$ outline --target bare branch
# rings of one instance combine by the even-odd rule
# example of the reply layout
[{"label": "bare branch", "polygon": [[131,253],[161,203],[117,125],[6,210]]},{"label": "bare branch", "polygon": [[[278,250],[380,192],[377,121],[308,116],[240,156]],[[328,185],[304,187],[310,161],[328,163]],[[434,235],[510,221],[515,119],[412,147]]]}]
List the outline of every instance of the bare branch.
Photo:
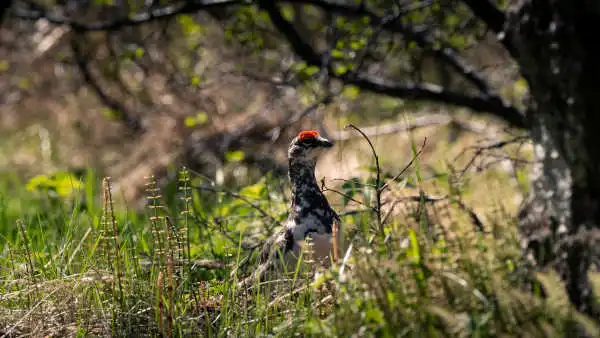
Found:
[{"label": "bare branch", "polygon": [[424,138],[423,142],[420,149],[419,150],[411,159],[407,165],[395,176],[391,179],[386,182],[383,186],[377,188],[381,191],[385,190],[391,183],[397,181],[406,171],[421,154],[424,150],[427,143],[427,138]]},{"label": "bare branch", "polygon": [[[466,148],[462,151],[456,156],[455,160],[464,155],[468,151],[473,151],[474,154],[464,167],[458,172],[460,173],[459,177],[463,177],[470,168],[475,164],[476,160],[483,156],[489,151],[503,148],[509,145],[514,144],[519,144],[528,142],[529,138],[525,136],[518,136],[508,140],[500,140],[484,146],[479,145]],[[499,159],[502,161],[508,158],[504,157]],[[524,160],[519,160],[525,162],[523,163],[528,163]]]},{"label": "bare branch", "polygon": [[106,106],[120,114],[120,118],[131,131],[136,133],[144,130],[143,129],[139,120],[133,117],[126,107],[106,93],[102,86],[97,82],[92,73],[85,55],[82,50],[79,40],[82,36],[81,33],[75,33],[71,41],[71,48],[75,62],[81,73],[85,82],[91,87],[100,99]]},{"label": "bare branch", "polygon": [[[521,112],[513,106],[508,105],[504,102],[496,97],[485,95],[470,95],[448,90],[438,85],[426,83],[415,83],[393,84],[380,78],[373,78],[361,77],[353,81],[347,81],[346,83],[355,85],[363,89],[377,93],[400,98],[418,100],[425,100],[469,108],[474,112],[479,113],[490,113],[504,120],[514,127],[521,128],[527,128],[527,124]],[[347,76],[341,76],[342,81]]]},{"label": "bare branch", "polygon": [[465,0],[461,1],[473,12],[473,14],[483,21],[494,32],[498,35],[497,37],[511,55],[511,56],[516,58],[519,55],[516,49],[512,44],[512,40],[509,35],[509,31],[505,30],[504,26],[506,19],[506,14],[494,4],[492,0]]},{"label": "bare branch", "polygon": [[375,186],[376,192],[375,198],[376,202],[376,213],[378,226],[382,240],[385,240],[385,231],[382,220],[381,208],[382,206],[381,195],[383,190],[381,186],[381,170],[379,161],[379,157],[370,139],[361,129],[357,127],[352,124],[348,124],[343,128],[351,128],[360,133],[362,137],[366,140],[370,148],[375,162],[376,176]]},{"label": "bare branch", "polygon": [[205,10],[234,5],[247,3],[247,1],[239,0],[197,0],[193,1],[185,1],[156,8],[130,16],[115,17],[114,19],[92,23],[87,23],[79,22],[72,18],[66,17],[58,13],[53,13],[45,9],[41,6],[28,2],[26,9],[21,6],[12,9],[13,15],[19,18],[29,20],[37,20],[43,18],[54,24],[61,25],[67,25],[75,30],[82,31],[99,31],[114,30],[129,26],[136,26],[153,20],[164,19],[180,14],[184,14],[195,13],[201,10]]}]

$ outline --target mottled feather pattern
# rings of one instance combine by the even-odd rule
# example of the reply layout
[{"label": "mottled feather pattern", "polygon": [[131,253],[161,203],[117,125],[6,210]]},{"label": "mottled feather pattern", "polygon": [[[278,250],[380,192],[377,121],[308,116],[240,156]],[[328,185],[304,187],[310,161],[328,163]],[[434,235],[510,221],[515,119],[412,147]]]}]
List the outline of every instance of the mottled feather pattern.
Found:
[{"label": "mottled feather pattern", "polygon": [[[259,266],[257,270],[244,284],[255,278],[263,281],[268,273],[276,266],[279,259],[278,252],[282,252],[285,257],[297,255],[301,250],[300,246],[307,236],[318,238],[320,243],[325,246],[331,237],[333,222],[339,219],[319,187],[315,175],[315,169],[318,156],[323,149],[332,147],[332,143],[319,135],[316,130],[300,132],[292,141],[288,150],[289,167],[288,172],[292,190],[290,212],[283,228],[269,238],[264,245],[258,259]],[[328,260],[328,247],[318,248],[317,252],[326,252],[323,257],[316,257],[322,261]]]}]

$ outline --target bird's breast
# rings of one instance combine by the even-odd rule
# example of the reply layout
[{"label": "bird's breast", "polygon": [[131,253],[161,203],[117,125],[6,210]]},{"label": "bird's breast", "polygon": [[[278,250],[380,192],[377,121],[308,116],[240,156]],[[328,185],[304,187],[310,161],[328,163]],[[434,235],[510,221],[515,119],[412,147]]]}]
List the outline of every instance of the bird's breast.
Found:
[{"label": "bird's breast", "polygon": [[[318,260],[328,257],[330,253],[333,246],[333,243],[331,234],[324,233],[324,234],[315,233],[311,233],[306,237],[310,237],[310,241],[312,245],[313,259]],[[306,251],[306,239],[296,241],[295,246],[298,251],[304,248]]]}]

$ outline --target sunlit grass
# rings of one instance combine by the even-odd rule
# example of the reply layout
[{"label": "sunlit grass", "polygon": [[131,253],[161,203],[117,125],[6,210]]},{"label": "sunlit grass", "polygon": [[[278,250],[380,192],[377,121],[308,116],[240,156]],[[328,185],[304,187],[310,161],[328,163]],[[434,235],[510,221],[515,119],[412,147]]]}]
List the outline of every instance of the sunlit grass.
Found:
[{"label": "sunlit grass", "polygon": [[[550,275],[542,275],[539,280],[553,297],[546,301],[525,291],[525,276],[520,269],[520,253],[514,220],[510,215],[488,212],[485,232],[475,231],[471,220],[457,204],[448,175],[442,177],[448,198],[443,201],[425,202],[430,185],[420,174],[421,163],[417,161],[406,175],[423,197],[384,219],[385,240],[381,238],[376,213],[372,211],[344,214],[342,221],[345,240],[336,265],[329,271],[321,271],[315,276],[306,273],[317,268],[305,262],[309,268],[291,272],[291,277],[282,277],[245,290],[236,289],[237,281],[252,270],[254,263],[242,264],[253,250],[285,216],[286,198],[277,192],[282,183],[271,176],[236,192],[201,189],[210,183],[186,171],[181,172],[169,197],[156,188],[152,178],[148,178],[148,208],[142,212],[130,211],[114,202],[109,179],[103,182],[90,170],[81,179],[79,189],[70,194],[57,195],[46,189],[29,189],[13,175],[6,175],[0,185],[0,248],[0,335],[77,336],[100,335],[126,336],[261,336],[274,334],[281,336],[449,336],[555,336],[573,329],[574,318],[592,331],[597,328],[584,318],[569,311],[568,301]],[[400,180],[389,187],[400,190],[405,182]],[[342,213],[348,206],[336,206]],[[235,274],[229,274],[239,264]]]}]

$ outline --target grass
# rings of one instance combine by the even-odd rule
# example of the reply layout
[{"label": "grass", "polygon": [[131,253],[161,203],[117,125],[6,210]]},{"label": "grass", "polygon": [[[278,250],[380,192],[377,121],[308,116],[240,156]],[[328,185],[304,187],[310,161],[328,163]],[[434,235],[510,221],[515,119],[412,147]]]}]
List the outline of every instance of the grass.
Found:
[{"label": "grass", "polygon": [[[101,180],[90,169],[80,178],[62,175],[62,180],[44,177],[37,186],[23,184],[13,175],[6,174],[0,181],[0,337],[41,336],[153,336],[177,337],[184,336],[308,336],[329,337],[368,336],[387,337],[496,337],[500,336],[553,337],[571,333],[579,325],[596,337],[600,331],[594,322],[571,310],[561,284],[551,272],[534,275],[535,283],[528,283],[530,275],[521,262],[515,219],[507,214],[490,212],[484,229],[476,230],[451,173],[438,177],[448,196],[438,200],[431,198],[420,170],[419,144],[413,142],[411,169],[403,173],[386,174],[377,170],[371,179],[347,181],[329,189],[344,194],[337,208],[342,214],[343,244],[331,270],[323,270],[313,264],[309,248],[297,270],[246,290],[237,289],[237,281],[253,270],[254,249],[285,219],[287,206],[285,183],[270,175],[251,185],[230,192],[183,168],[167,189],[159,190],[154,178],[147,178],[147,207],[143,212],[128,210],[121,205],[108,177]],[[394,211],[391,205],[401,200],[392,192],[405,189],[408,184],[414,186],[419,198],[402,203],[404,212]],[[539,297],[542,287],[548,297]],[[64,186],[78,186],[71,191]],[[526,291],[532,284],[534,292]]]}]

